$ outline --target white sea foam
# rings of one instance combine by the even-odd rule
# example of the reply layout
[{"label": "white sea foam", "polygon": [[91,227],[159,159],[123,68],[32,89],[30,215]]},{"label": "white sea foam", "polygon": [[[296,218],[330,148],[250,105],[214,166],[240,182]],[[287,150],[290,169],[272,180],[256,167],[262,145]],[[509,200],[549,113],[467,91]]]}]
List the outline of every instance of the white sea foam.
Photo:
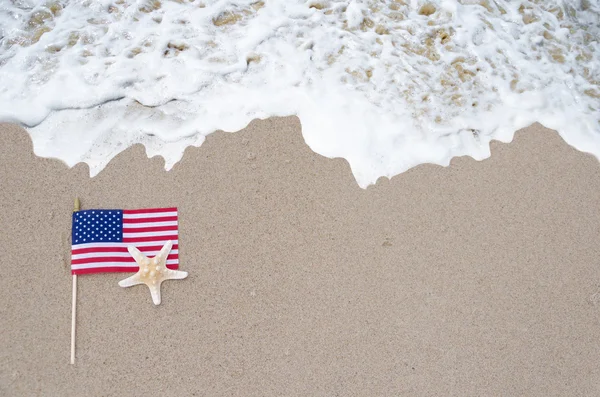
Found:
[{"label": "white sea foam", "polygon": [[18,122],[28,127],[37,155],[63,159],[69,166],[84,161],[95,176],[116,154],[135,143],[144,143],[149,155],[163,155],[168,169],[181,158],[185,146],[202,144],[206,135],[216,130],[237,131],[254,119],[298,114],[306,143],[318,154],[347,159],[360,186],[371,184],[380,176],[392,176],[425,162],[447,165],[453,156],[468,155],[480,160],[489,156],[489,140],[511,141],[515,130],[536,121],[557,130],[570,145],[600,157],[600,3],[596,0],[540,0],[518,1],[490,0],[385,1],[209,0],[69,0],[57,1],[7,0],[0,3],[0,120]]}]

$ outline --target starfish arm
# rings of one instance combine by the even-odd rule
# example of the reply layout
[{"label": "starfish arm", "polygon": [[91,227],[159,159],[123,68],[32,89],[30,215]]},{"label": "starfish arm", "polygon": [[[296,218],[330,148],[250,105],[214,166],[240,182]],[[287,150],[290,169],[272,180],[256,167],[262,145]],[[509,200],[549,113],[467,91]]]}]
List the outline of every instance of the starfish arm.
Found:
[{"label": "starfish arm", "polygon": [[169,279],[183,279],[187,277],[188,276],[188,272],[184,271],[174,270],[168,269],[167,276],[166,278]]},{"label": "starfish arm", "polygon": [[143,283],[140,279],[139,273],[137,273],[119,282],[119,286],[124,287],[128,287],[136,285],[143,284]]},{"label": "starfish arm", "polygon": [[135,246],[127,246],[128,250],[131,255],[135,260],[138,264],[138,265],[141,264],[141,263],[145,257]]},{"label": "starfish arm", "polygon": [[159,263],[164,261],[165,264],[167,259],[167,258],[171,250],[173,243],[171,240],[168,240],[158,254],[157,254],[155,258],[159,261]]},{"label": "starfish arm", "polygon": [[161,303],[161,299],[160,284],[156,284],[158,285],[148,285],[148,286],[150,290],[153,302],[155,305],[159,305]]}]

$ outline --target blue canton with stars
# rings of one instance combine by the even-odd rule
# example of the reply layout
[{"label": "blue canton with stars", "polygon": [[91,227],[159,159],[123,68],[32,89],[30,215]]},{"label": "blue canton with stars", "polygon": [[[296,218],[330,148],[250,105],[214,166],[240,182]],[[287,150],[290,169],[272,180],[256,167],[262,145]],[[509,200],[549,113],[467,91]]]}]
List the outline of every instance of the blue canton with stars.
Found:
[{"label": "blue canton with stars", "polygon": [[72,234],[72,244],[75,245],[77,244],[122,242],[123,236],[123,210],[85,210],[73,213]]}]

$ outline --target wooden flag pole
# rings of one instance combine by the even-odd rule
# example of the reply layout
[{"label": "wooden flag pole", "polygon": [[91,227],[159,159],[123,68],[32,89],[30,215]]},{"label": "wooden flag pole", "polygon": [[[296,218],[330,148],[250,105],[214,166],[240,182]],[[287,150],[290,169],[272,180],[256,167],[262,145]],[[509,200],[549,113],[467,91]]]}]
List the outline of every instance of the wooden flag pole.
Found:
[{"label": "wooden flag pole", "polygon": [[[71,333],[71,352],[70,363],[72,366],[75,362],[75,349],[76,327],[76,312],[77,290],[77,275],[73,273],[72,278],[72,310]],[[75,198],[74,205],[74,212],[79,211],[80,209],[80,202],[78,198]]]}]

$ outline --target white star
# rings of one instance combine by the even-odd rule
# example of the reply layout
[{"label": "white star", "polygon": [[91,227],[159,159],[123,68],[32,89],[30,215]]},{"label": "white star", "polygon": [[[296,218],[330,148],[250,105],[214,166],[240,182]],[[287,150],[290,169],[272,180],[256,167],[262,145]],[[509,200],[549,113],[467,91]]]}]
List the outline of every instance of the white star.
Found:
[{"label": "white star", "polygon": [[134,246],[128,246],[128,251],[135,259],[139,266],[139,271],[135,274],[119,282],[120,287],[128,287],[140,284],[145,284],[149,287],[154,305],[159,305],[161,301],[160,286],[163,281],[171,279],[183,279],[187,277],[188,273],[183,271],[167,269],[166,264],[167,258],[172,246],[172,241],[167,241],[159,253],[153,258],[148,258],[143,254]]}]

